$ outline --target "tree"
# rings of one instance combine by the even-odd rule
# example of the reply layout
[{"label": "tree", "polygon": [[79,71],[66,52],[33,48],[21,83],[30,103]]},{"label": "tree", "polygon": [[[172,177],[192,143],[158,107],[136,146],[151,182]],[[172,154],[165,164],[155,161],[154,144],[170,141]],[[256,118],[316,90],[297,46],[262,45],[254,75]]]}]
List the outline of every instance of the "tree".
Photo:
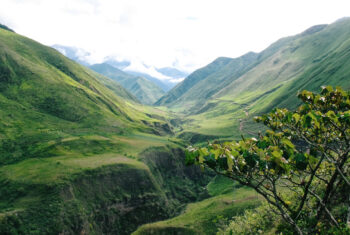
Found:
[{"label": "tree", "polygon": [[256,121],[264,124],[269,128],[264,135],[260,134],[257,138],[246,139],[242,137],[241,141],[236,141],[219,144],[210,144],[206,147],[198,148],[189,146],[186,153],[186,164],[198,164],[212,169],[218,174],[223,175],[254,189],[265,198],[275,213],[280,215],[286,223],[292,226],[297,234],[316,233],[315,229],[319,230],[331,228],[339,228],[350,222],[350,181],[349,177],[350,125],[350,91],[344,91],[338,87],[334,89],[328,86],[323,88],[319,95],[309,91],[303,91],[297,95],[303,103],[296,111],[290,111],[286,109],[275,109],[270,113],[255,118]]}]

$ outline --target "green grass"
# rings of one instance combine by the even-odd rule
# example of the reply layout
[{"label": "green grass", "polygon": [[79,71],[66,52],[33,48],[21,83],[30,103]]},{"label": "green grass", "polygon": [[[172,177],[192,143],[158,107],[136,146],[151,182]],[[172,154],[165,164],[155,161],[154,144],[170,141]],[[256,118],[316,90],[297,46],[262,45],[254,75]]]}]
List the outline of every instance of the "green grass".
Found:
[{"label": "green grass", "polygon": [[[0,85],[0,164],[8,164],[21,161],[27,158],[46,157],[75,154],[91,155],[112,152],[122,153],[118,150],[123,148],[118,141],[113,138],[117,136],[132,136],[142,133],[149,137],[150,141],[165,141],[151,135],[171,135],[171,129],[168,124],[168,116],[166,112],[150,107],[145,107],[135,101],[134,97],[118,84],[66,58],[55,50],[42,45],[12,32],[0,29],[0,74],[2,81]],[[126,149],[130,146],[126,145],[123,153],[128,154]],[[133,146],[129,154],[135,154]],[[146,148],[147,144],[141,144],[142,148]],[[97,135],[99,139],[89,138]]]},{"label": "green grass", "polygon": [[230,192],[231,192],[236,188],[240,187],[240,185],[232,180],[226,177],[220,175],[216,175],[212,180],[207,186],[208,193],[212,196],[216,196]]},{"label": "green grass", "polygon": [[190,132],[227,138],[239,139],[241,134],[249,136],[265,129],[261,125],[253,124],[252,117],[268,112],[275,107],[285,107],[293,109],[298,106],[297,92],[306,89],[313,91],[318,91],[322,85],[341,86],[346,89],[350,89],[350,66],[349,62],[350,52],[350,33],[348,29],[350,24],[350,19],[348,18],[330,25],[319,27],[315,30],[308,31],[294,36],[282,39],[273,44],[259,54],[250,54],[234,59],[220,58],[205,67],[194,72],[184,81],[156,103],[162,105],[175,112],[181,112],[185,115],[183,128],[178,131],[183,132]]},{"label": "green grass", "polygon": [[50,184],[64,181],[71,178],[75,174],[87,170],[101,167],[102,166],[120,164],[127,164],[139,168],[146,168],[145,165],[138,161],[116,154],[104,154],[86,157],[70,156],[56,157],[40,159],[31,159],[25,160],[19,163],[6,166],[0,168],[1,175],[6,177],[7,179],[23,183],[31,183]]},{"label": "green grass", "polygon": [[149,147],[160,147],[168,145],[175,147],[178,145],[170,142],[166,137],[158,136],[142,133],[136,133],[129,136],[112,136],[108,137],[102,136],[96,136],[70,137],[62,139],[58,142],[52,141],[45,144],[41,142],[41,146],[44,150],[45,156],[40,158],[35,157],[12,164],[0,167],[1,174],[12,180],[19,181],[27,180],[33,183],[49,183],[56,182],[60,180],[68,179],[72,175],[89,169],[98,168],[104,165],[123,164],[127,163],[137,166],[145,166],[138,159],[139,154]]},{"label": "green grass", "polygon": [[[296,94],[301,88],[316,91],[322,85],[339,85],[349,90],[350,66],[350,44],[349,19],[328,26],[317,33],[299,35],[283,39],[272,45],[260,54],[251,53],[236,59],[220,58],[209,65],[197,71],[158,102],[160,107],[143,106],[127,91],[117,83],[66,58],[56,51],[12,32],[0,28],[0,222],[0,228],[14,229],[23,233],[45,233],[45,228],[61,228],[50,233],[59,233],[65,230],[69,233],[85,231],[98,234],[105,232],[99,223],[117,230],[108,232],[120,233],[126,226],[128,234],[141,223],[149,223],[139,228],[136,234],[181,232],[191,234],[215,234],[219,227],[233,216],[242,214],[246,209],[256,207],[261,201],[252,190],[238,186],[226,178],[216,177],[206,186],[210,197],[197,203],[188,204],[183,212],[174,218],[155,223],[150,223],[158,219],[165,219],[177,212],[187,203],[203,198],[207,177],[199,176],[198,171],[183,167],[183,151],[173,149],[179,146],[186,146],[187,140],[193,144],[211,139],[227,140],[254,135],[264,127],[253,122],[252,118],[277,106],[293,108],[298,104]],[[133,90],[129,91],[147,93],[152,103],[157,97],[151,88]],[[119,218],[106,225],[105,218]],[[128,209],[136,213],[129,216]],[[140,211],[135,205],[144,206]],[[173,132],[182,139],[174,138]]]},{"label": "green grass", "polygon": [[[38,234],[49,233],[57,234],[63,231],[70,233],[79,233],[84,230],[96,234],[100,233],[103,226],[96,224],[102,217],[120,218],[120,211],[106,207],[125,206],[130,202],[139,203],[139,207],[109,226],[119,234],[131,232],[137,224],[153,221],[157,218],[167,219],[174,210],[175,202],[169,202],[176,199],[166,198],[149,167],[138,158],[147,148],[166,148],[166,152],[172,152],[171,147],[178,147],[177,140],[173,137],[168,122],[174,115],[165,111],[139,104],[134,97],[117,83],[66,58],[55,50],[12,32],[0,29],[0,190],[0,230],[7,233]],[[144,213],[158,205],[153,215],[138,217],[132,213]],[[191,190],[195,187],[190,184],[187,188]],[[140,203],[143,197],[147,202]],[[91,197],[88,201],[85,196]],[[90,214],[97,215],[91,218]]]},{"label": "green grass", "polygon": [[260,204],[260,200],[257,196],[256,193],[249,189],[245,188],[240,188],[232,192],[216,196],[202,201],[201,202],[188,204],[184,212],[178,216],[168,220],[142,226],[135,232],[132,234],[164,234],[164,231],[168,231],[170,235],[178,231],[183,233],[181,234],[215,234],[220,223],[234,216],[242,214],[246,210],[250,208],[254,208]]}]

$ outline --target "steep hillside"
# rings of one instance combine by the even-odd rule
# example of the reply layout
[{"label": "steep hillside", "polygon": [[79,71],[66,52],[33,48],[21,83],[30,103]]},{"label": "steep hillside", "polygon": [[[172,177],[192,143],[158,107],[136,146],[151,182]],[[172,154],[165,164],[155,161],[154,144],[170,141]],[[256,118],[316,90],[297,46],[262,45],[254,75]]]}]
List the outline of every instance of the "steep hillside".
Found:
[{"label": "steep hillside", "polygon": [[[350,58],[350,19],[346,18],[329,25],[321,25],[312,27],[298,35],[281,39],[259,54],[251,54],[251,60],[246,60],[247,55],[234,59],[226,59],[230,62],[218,68],[208,76],[204,71],[211,71],[212,64],[195,72],[156,103],[160,105],[165,105],[174,110],[179,110],[188,114],[186,123],[182,128],[189,133],[200,133],[204,135],[225,136],[234,136],[239,137],[242,132],[246,134],[256,133],[260,127],[251,122],[253,116],[267,111],[276,106],[293,108],[298,105],[296,95],[299,90],[306,89],[317,91],[323,85],[342,86],[348,90],[350,83],[350,68],[349,64]],[[198,75],[194,80],[194,75]]]},{"label": "steep hillside", "polygon": [[[112,56],[108,56],[104,58],[103,63],[111,66],[120,70],[126,71],[124,72],[138,77],[142,77],[152,82],[158,86],[164,91],[169,91],[176,83],[171,82],[167,80],[158,79],[160,77],[165,76],[169,79],[174,78],[172,79],[182,78],[186,77],[188,74],[182,71],[178,70],[174,68],[168,67],[157,69],[159,68],[154,68],[153,71],[149,71],[149,66],[144,64],[140,64],[142,68],[135,68],[129,69],[127,68],[133,64],[130,61],[124,60],[121,61],[117,60]],[[81,48],[73,47],[56,44],[51,46],[57,50],[65,56],[85,66],[91,66],[91,61],[93,61],[93,55]],[[155,73],[158,73],[158,75],[151,75]]]},{"label": "steep hillside", "polygon": [[183,82],[159,100],[156,104],[160,105],[164,104],[176,107],[181,107],[185,110],[189,108],[193,109],[197,109],[197,107],[201,107],[208,99],[218,92],[247,71],[253,63],[257,61],[257,54],[252,52],[236,59],[224,58],[219,58],[207,66],[193,73]]},{"label": "steep hillside", "polygon": [[[189,75],[185,80],[177,85],[164,96],[159,100],[156,103],[156,105],[166,105],[171,106],[171,104],[177,103],[182,95],[186,93],[198,83],[201,81],[205,80],[205,78],[218,71],[222,68],[226,66],[232,59],[228,58],[218,58],[213,62],[205,67],[198,70]],[[211,86],[206,86],[209,87]]]},{"label": "steep hillside", "polygon": [[[241,215],[244,211],[256,207],[261,204],[261,200],[253,190],[242,187],[240,188],[235,188],[231,187],[226,187],[226,192],[215,195],[212,197],[196,203],[189,204],[181,215],[167,220],[144,225],[140,227],[132,234],[135,235],[142,235],[151,234],[156,235],[171,234],[206,235],[216,234],[221,224],[220,223],[224,224],[226,220],[230,220],[232,217]],[[221,184],[216,186],[219,187],[223,185]]]},{"label": "steep hillside", "polygon": [[127,90],[136,97],[141,103],[151,105],[161,97],[164,93],[164,91],[152,82],[142,77],[134,76],[126,73],[106,63],[96,64],[89,67],[95,71],[112,79],[120,84]]},{"label": "steep hillside", "polygon": [[[165,122],[161,120],[156,120],[135,108],[134,97],[118,84],[66,58],[53,49],[41,45],[31,40],[6,30],[0,30],[0,105],[2,150],[1,161],[12,161],[16,158],[32,156],[37,151],[46,151],[44,147],[36,149],[36,147],[52,140],[56,140],[73,136],[80,136],[86,133],[93,135],[103,132],[114,134],[130,133],[136,130],[144,132],[153,133],[157,129],[153,123],[158,122],[161,127]],[[10,153],[9,157],[3,154]],[[103,85],[107,85],[110,89]]]},{"label": "steep hillside", "polygon": [[163,111],[137,103],[132,95],[114,81],[76,63],[54,50],[29,39],[4,29],[0,29],[0,234],[129,234],[142,224],[168,218],[179,213],[185,203],[195,201],[207,196],[204,186],[209,182],[208,176],[203,176],[198,168],[184,168],[184,152],[179,146],[180,140],[172,139],[172,130],[167,120],[174,117]]},{"label": "steep hillside", "polygon": [[152,82],[162,89],[162,90],[166,92],[170,90],[173,86],[173,83],[170,83],[166,81],[163,81],[157,78],[145,73],[134,71],[128,71],[126,72],[135,76],[142,77],[143,77]]}]

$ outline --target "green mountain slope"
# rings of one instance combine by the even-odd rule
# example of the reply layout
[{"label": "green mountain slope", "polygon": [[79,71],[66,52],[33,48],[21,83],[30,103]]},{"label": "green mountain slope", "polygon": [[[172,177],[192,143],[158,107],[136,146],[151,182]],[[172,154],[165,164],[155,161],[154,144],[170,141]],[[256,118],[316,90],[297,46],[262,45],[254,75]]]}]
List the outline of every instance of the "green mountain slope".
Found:
[{"label": "green mountain slope", "polygon": [[142,224],[168,218],[178,213],[183,204],[197,200],[206,195],[203,186],[208,183],[207,177],[203,177],[198,168],[184,168],[183,150],[179,148],[180,141],[175,139],[169,140],[173,133],[167,121],[173,117],[166,112],[134,102],[136,98],[114,81],[68,59],[55,50],[7,30],[0,29],[0,234],[129,234]]},{"label": "green mountain slope", "polygon": [[155,235],[170,234],[207,235],[216,234],[220,225],[220,221],[230,220],[232,217],[241,215],[246,210],[257,207],[261,204],[261,200],[253,190],[245,188],[234,189],[232,186],[227,188],[227,192],[218,194],[208,199],[195,203],[188,204],[186,208],[182,214],[168,220],[158,222],[144,225],[138,228],[132,235],[138,235],[153,234]]},{"label": "green mountain slope", "polygon": [[187,114],[187,121],[182,128],[187,132],[199,133],[204,135],[225,136],[232,136],[239,137],[242,132],[246,134],[256,133],[259,127],[251,121],[253,116],[265,112],[276,106],[294,108],[298,103],[296,95],[299,90],[306,89],[317,91],[323,85],[343,86],[347,90],[350,86],[350,68],[349,64],[350,58],[350,19],[346,18],[329,25],[321,25],[312,27],[300,34],[294,36],[281,39],[259,54],[255,54],[250,61],[244,59],[247,55],[234,59],[226,59],[232,62],[220,67],[209,75],[205,74],[193,80],[193,76],[211,68],[212,64],[195,72],[170,92],[158,101],[157,104],[167,106],[173,110],[181,111]]},{"label": "green mountain slope", "polygon": [[[262,52],[256,55],[251,62],[241,63],[240,67],[238,61],[244,61],[242,57],[229,60],[233,63],[218,67],[215,72],[194,78],[195,74],[199,75],[203,71],[209,70],[212,64],[195,72],[173,90],[161,99],[159,103],[168,106],[169,110],[183,111],[184,115],[179,135],[183,138],[197,144],[208,139],[241,139],[241,134],[257,136],[259,130],[263,130],[261,126],[252,122],[253,116],[270,111],[276,106],[281,107],[295,108],[298,104],[296,95],[298,91],[305,89],[316,91],[323,85],[341,86],[350,90],[350,19],[344,19],[327,26],[315,26],[298,35],[281,39]],[[141,226],[132,234],[215,234],[222,225],[218,221],[224,222],[227,217],[230,221],[233,216],[238,215],[248,208],[251,208],[259,204],[259,200],[247,191],[243,188],[236,190],[231,194],[222,190],[226,183],[222,182],[215,186],[211,183],[207,186],[209,193],[218,192],[214,197],[188,205],[182,214],[176,217],[166,220]],[[238,70],[231,69],[231,75],[223,76],[227,67],[234,67]],[[204,94],[200,93],[198,89],[204,89]],[[272,224],[271,234],[275,232]],[[238,196],[244,196],[240,199],[233,198]],[[225,200],[233,200],[229,203],[225,203]],[[243,222],[248,218],[244,216]],[[219,86],[225,82],[225,86]]]},{"label": "green mountain slope", "polygon": [[[238,138],[240,134],[253,135],[262,127],[251,122],[252,117],[276,106],[292,108],[297,105],[296,92],[302,89],[317,90],[322,85],[338,85],[350,89],[350,19],[344,19],[331,25],[314,26],[301,34],[279,40],[261,53],[249,53],[239,58],[219,58],[209,65],[195,72],[156,103],[167,107],[160,108],[140,105],[135,97],[114,81],[68,59],[54,50],[7,30],[0,29],[0,232],[6,234],[130,234],[140,225],[161,220],[165,221],[140,227],[136,234],[180,232],[193,234],[198,226],[205,228],[198,233],[215,232],[218,207],[221,216],[228,217],[231,213],[241,214],[244,209],[257,206],[260,201],[246,201],[253,195],[244,189],[228,193],[220,186],[208,188],[213,197],[196,204],[190,204],[185,211],[183,205],[209,196],[204,187],[208,182],[208,176],[202,176],[198,168],[184,168],[183,150],[178,146],[184,143],[172,137],[173,130],[168,121],[174,125],[180,137],[194,143],[214,138]],[[231,204],[233,194],[239,203]],[[179,115],[164,110],[181,111]],[[210,211],[207,217],[203,211]]]},{"label": "green mountain slope", "polygon": [[[33,144],[32,148],[35,149],[35,142],[42,143],[42,139],[56,139],[87,132],[96,133],[108,128],[114,133],[127,133],[135,129],[153,132],[152,128],[144,124],[141,119],[148,120],[149,117],[133,108],[127,103],[132,102],[135,98],[119,85],[111,80],[79,65],[66,58],[53,49],[41,45],[31,40],[8,31],[0,30],[0,70],[1,136],[3,140],[10,140],[24,142],[26,137]],[[16,155],[16,146],[7,146],[3,151]],[[21,155],[30,155],[27,148]],[[13,159],[6,155],[6,159]],[[103,83],[110,87],[109,90]]]},{"label": "green mountain slope", "polygon": [[166,105],[171,104],[177,102],[180,97],[185,93],[195,86],[198,83],[203,80],[208,76],[214,73],[219,70],[230,62],[232,60],[229,58],[219,58],[207,66],[196,71],[191,74],[182,82],[177,85],[164,96],[154,104],[159,105]]},{"label": "green mountain slope", "polygon": [[127,73],[131,74],[138,77],[141,77],[145,78],[155,84],[159,87],[165,92],[169,91],[174,85],[175,84],[164,80],[159,80],[161,79],[152,76],[146,73],[136,71],[128,70],[127,69]]},{"label": "green mountain slope", "polygon": [[157,101],[163,94],[164,96],[164,91],[152,82],[142,77],[136,76],[131,75],[124,72],[105,63],[97,64],[90,66],[91,69],[116,81],[137,98],[141,103],[150,105]]}]

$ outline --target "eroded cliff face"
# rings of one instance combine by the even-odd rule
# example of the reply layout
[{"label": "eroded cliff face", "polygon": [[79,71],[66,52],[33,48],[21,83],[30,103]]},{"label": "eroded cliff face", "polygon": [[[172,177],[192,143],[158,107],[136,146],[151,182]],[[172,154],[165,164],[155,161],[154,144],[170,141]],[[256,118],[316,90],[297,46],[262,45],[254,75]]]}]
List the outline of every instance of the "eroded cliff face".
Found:
[{"label": "eroded cliff face", "polygon": [[[137,169],[122,165],[111,166],[102,170],[87,173],[78,177],[68,186],[62,190],[61,195],[64,200],[61,216],[63,218],[70,214],[70,218],[66,221],[71,224],[62,223],[65,228],[62,232],[65,234],[85,233],[86,234],[130,234],[140,224],[159,219],[169,217],[173,212],[168,200],[154,179],[153,175],[146,167]],[[80,219],[71,219],[75,217]]]},{"label": "eroded cliff face", "polygon": [[187,203],[199,200],[208,197],[205,187],[210,180],[208,173],[204,174],[198,167],[194,166],[189,167],[185,166],[184,151],[179,148],[154,148],[144,151],[139,158],[147,165],[154,176],[154,178],[160,186],[168,199],[173,201],[177,207],[181,207]]},{"label": "eroded cliff face", "polygon": [[[22,194],[15,193],[19,185],[14,185],[11,190],[6,192],[2,191],[0,196],[13,195],[13,202],[22,200],[32,195],[33,201],[28,200],[26,209],[14,211],[0,215],[0,231],[9,234],[40,234],[44,233],[55,234],[129,234],[143,224],[165,219],[177,215],[186,203],[198,200],[207,196],[204,186],[208,183],[208,177],[203,175],[198,168],[184,166],[184,155],[183,150],[166,147],[147,149],[140,156],[140,164],[136,165],[125,163],[105,166],[78,174],[62,183],[58,183],[54,185],[22,185]],[[14,182],[6,181],[7,185]]]}]

